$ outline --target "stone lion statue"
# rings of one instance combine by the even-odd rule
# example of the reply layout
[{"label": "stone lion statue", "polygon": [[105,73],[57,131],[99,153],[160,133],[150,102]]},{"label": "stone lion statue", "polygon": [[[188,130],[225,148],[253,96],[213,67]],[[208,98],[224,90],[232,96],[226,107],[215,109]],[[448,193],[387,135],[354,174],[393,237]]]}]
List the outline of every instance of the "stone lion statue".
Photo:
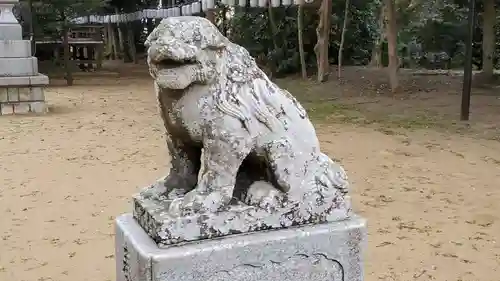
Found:
[{"label": "stone lion statue", "polygon": [[325,208],[343,208],[348,185],[345,170],[320,151],[320,145],[313,126],[308,118],[306,111],[290,93],[274,84],[257,65],[246,49],[229,41],[211,22],[201,17],[183,16],[164,18],[147,39],[149,71],[153,78],[159,106],[167,133],[168,150],[172,158],[170,172],[163,181],[162,199],[170,201],[170,212],[184,214],[221,212],[235,200],[273,212],[299,205],[307,212],[321,205]]}]

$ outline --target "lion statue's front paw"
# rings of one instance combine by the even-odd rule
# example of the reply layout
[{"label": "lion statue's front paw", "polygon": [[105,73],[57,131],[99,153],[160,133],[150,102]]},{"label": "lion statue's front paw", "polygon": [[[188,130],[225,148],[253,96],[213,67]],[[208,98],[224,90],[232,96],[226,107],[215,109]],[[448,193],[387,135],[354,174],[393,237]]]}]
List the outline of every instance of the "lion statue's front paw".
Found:
[{"label": "lion statue's front paw", "polygon": [[232,197],[232,194],[225,191],[226,190],[218,191],[214,191],[207,193],[201,193],[196,189],[187,193],[181,198],[174,199],[171,203],[168,211],[172,214],[185,216],[186,215],[190,215],[196,213],[213,213],[219,211],[227,206]]},{"label": "lion statue's front paw", "polygon": [[271,212],[272,211],[283,206],[283,204],[286,194],[282,192],[276,188],[270,183],[263,181],[256,181],[250,186],[244,199],[245,203],[251,206],[256,206]]}]

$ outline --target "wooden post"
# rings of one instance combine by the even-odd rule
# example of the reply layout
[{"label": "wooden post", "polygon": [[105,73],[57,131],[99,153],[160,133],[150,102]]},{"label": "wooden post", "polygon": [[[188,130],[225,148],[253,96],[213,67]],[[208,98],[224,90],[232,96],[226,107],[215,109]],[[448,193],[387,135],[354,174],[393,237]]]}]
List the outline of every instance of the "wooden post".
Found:
[{"label": "wooden post", "polygon": [[54,61],[54,65],[59,66],[60,64],[60,51],[59,44],[55,44],[55,46],[53,50]]},{"label": "wooden post", "polygon": [[319,19],[318,25],[316,29],[317,39],[317,43],[314,49],[316,55],[318,71],[317,76],[318,82],[323,82],[328,79],[329,67],[329,57],[328,53],[331,21],[332,0],[322,0],[321,6],[318,11]]},{"label": "wooden post", "polygon": [[66,21],[64,21],[64,24],[62,32],[64,53],[64,66],[65,68],[67,85],[72,87],[73,83],[73,80],[72,67],[70,64],[70,53],[69,36],[69,32]]},{"label": "wooden post", "polygon": [[103,36],[102,36],[104,43],[104,47],[102,49],[103,52],[107,52],[110,53],[110,44],[108,31],[108,23],[105,23],[104,25],[103,32]]},{"label": "wooden post", "polygon": [[103,61],[104,55],[104,44],[98,44],[96,48],[97,48],[97,70],[101,70],[102,68]]}]

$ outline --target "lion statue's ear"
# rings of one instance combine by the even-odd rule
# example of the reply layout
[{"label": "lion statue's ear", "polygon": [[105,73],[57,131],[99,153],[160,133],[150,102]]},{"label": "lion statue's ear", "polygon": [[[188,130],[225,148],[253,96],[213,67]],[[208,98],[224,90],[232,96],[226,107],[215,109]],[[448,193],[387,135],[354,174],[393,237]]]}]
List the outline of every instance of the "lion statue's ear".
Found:
[{"label": "lion statue's ear", "polygon": [[201,49],[209,48],[210,49],[218,49],[226,47],[230,43],[228,39],[220,32],[216,26],[207,19],[203,18],[200,22],[199,29],[199,33],[201,36]]},{"label": "lion statue's ear", "polygon": [[229,42],[227,38],[223,36],[219,31],[218,34],[209,34],[202,36],[201,44],[200,45],[201,49],[220,49],[226,47]]}]

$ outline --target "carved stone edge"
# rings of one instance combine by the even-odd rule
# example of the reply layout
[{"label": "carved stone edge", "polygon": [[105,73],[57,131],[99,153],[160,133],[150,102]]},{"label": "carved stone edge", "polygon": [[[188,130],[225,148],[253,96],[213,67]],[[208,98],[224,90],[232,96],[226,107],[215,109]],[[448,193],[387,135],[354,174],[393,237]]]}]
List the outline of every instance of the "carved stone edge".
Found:
[{"label": "carved stone edge", "polygon": [[[350,195],[344,197],[344,208],[330,208],[324,212],[319,213],[309,220],[301,220],[298,210],[287,213],[269,213],[264,210],[238,202],[226,211],[213,214],[198,214],[182,217],[169,217],[168,212],[169,200],[162,200],[158,198],[159,182],[144,189],[133,196],[133,215],[135,219],[144,230],[157,244],[161,248],[168,247],[169,245],[227,236],[236,234],[267,230],[275,230],[293,226],[312,224],[328,223],[348,219],[352,214]],[[233,230],[230,225],[238,225]]]}]

